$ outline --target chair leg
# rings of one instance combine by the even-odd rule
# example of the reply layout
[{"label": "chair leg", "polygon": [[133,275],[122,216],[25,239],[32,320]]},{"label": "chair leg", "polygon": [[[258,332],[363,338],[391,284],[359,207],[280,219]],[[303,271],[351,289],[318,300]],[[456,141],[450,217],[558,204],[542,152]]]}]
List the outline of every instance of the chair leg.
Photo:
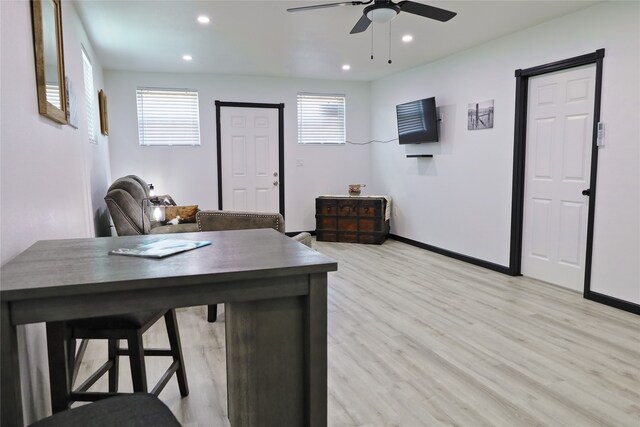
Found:
[{"label": "chair leg", "polygon": [[181,396],[187,396],[189,393],[188,386],[184,364],[179,333],[175,311],[174,309],[171,309],[166,312],[164,316],[173,359],[179,363],[178,368],[176,372],[176,376],[178,383]]},{"label": "chair leg", "polygon": [[217,316],[217,304],[212,304],[214,305],[208,305],[208,314],[207,319],[209,323],[213,323],[216,322]]},{"label": "chair leg", "polygon": [[113,362],[112,366],[109,370],[108,376],[108,380],[109,392],[118,392],[119,364],[119,358],[118,354],[119,346],[119,339],[108,339],[108,360]]},{"label": "chair leg", "polygon": [[[73,389],[80,367],[82,361],[87,348],[89,339],[81,339],[80,344],[76,350],[71,350],[69,355],[74,357],[69,357],[70,363],[71,376],[70,385],[71,389]],[[77,340],[73,339],[75,341],[73,345],[75,347]]]},{"label": "chair leg", "polygon": [[75,378],[74,378],[73,374],[76,361],[76,354],[77,342],[75,338],[70,338],[68,341],[68,352],[67,356],[69,373],[69,384],[71,389],[73,390],[73,386]]},{"label": "chair leg", "polygon": [[129,354],[131,369],[133,388],[133,392],[141,392],[148,393],[147,385],[143,343],[142,338],[142,333],[138,330],[131,333],[127,340],[129,349]]}]

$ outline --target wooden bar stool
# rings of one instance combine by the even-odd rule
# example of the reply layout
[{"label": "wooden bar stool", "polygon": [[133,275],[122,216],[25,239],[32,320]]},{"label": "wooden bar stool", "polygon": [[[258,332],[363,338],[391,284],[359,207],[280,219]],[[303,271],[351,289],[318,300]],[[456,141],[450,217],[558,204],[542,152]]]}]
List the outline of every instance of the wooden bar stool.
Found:
[{"label": "wooden bar stool", "polygon": [[114,397],[94,403],[58,413],[34,423],[30,427],[116,427],[180,427],[180,424],[165,404],[153,395],[136,393],[130,395]]},{"label": "wooden bar stool", "polygon": [[[164,311],[152,311],[110,316],[79,319],[63,322],[66,338],[51,332],[52,324],[47,324],[52,407],[54,413],[67,409],[73,401],[94,401],[118,395],[119,356],[129,356],[133,388],[134,392],[148,393],[144,356],[170,356],[174,360],[150,393],[157,396],[167,384],[172,375],[176,374],[181,396],[188,396],[188,386],[185,371],[175,310],[171,309]],[[88,339],[108,339],[108,360],[75,389],[73,386],[86,344]],[[142,335],[164,315],[170,345],[170,349],[147,349],[143,347]],[[89,388],[108,371],[109,392],[90,392]],[[66,379],[56,374],[55,368],[60,363],[67,363],[70,378]],[[55,355],[65,354],[57,346],[63,346],[65,338],[69,341],[67,361],[54,360]],[[83,342],[76,356],[76,342],[80,338]],[[127,340],[127,348],[120,348],[119,340]],[[68,381],[69,387],[61,385],[59,381]],[[61,390],[69,390],[66,395],[60,396]]]}]

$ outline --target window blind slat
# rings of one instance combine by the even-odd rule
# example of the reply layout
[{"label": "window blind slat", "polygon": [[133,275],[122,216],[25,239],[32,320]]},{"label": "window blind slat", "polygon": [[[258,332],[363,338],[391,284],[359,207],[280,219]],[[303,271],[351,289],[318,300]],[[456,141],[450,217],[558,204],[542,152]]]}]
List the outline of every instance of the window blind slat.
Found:
[{"label": "window blind slat", "polygon": [[331,95],[299,93],[297,98],[298,122],[298,144],[344,144],[346,140],[345,125],[345,95]]},{"label": "window blind slat", "polygon": [[166,89],[138,88],[136,92],[138,111],[139,141],[140,145],[200,145],[199,110],[198,91],[179,89]]},{"label": "window blind slat", "polygon": [[93,143],[97,143],[95,121],[96,117],[94,113],[96,105],[95,100],[93,77],[92,65],[84,49],[82,49],[83,77],[84,81],[85,109],[86,107],[88,138],[89,142]]}]

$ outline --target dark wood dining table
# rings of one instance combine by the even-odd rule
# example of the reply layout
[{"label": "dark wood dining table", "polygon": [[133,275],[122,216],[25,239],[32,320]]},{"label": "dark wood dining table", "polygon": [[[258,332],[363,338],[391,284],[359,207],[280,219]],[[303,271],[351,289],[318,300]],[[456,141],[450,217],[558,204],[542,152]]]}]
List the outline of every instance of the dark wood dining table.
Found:
[{"label": "dark wood dining table", "polygon": [[[227,358],[228,415],[232,426],[276,425],[281,426],[327,426],[327,272],[338,270],[335,261],[271,229],[191,233],[159,236],[151,235],[38,241],[2,267],[0,279],[1,355],[1,407],[0,423],[3,427],[24,426],[20,381],[20,362],[16,325],[44,322],[51,324],[70,319],[157,309],[225,303],[225,323]],[[175,238],[200,241],[212,241],[211,245],[159,259],[112,255],[108,251],[152,241],[159,238]],[[62,363],[53,370],[66,389],[52,391],[52,406],[57,405],[56,394],[67,391],[69,374],[66,364]],[[192,390],[192,393],[206,393],[206,390]],[[65,354],[57,354],[63,361]]]}]

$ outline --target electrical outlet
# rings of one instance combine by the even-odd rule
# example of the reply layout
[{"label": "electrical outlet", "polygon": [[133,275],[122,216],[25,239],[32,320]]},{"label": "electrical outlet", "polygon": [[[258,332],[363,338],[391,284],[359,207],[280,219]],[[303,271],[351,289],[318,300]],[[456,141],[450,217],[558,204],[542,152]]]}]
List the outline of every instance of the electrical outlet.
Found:
[{"label": "electrical outlet", "polygon": [[393,215],[394,217],[398,216],[399,211],[397,207],[393,207]]}]

